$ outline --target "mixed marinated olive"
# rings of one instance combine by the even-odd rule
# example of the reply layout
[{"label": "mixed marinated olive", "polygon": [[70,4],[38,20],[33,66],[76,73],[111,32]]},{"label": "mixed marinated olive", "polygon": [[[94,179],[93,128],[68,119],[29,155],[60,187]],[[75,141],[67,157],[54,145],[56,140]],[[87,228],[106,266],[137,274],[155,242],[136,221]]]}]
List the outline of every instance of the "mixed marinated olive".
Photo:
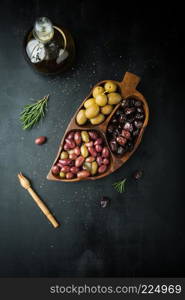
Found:
[{"label": "mixed marinated olive", "polygon": [[129,98],[130,99],[123,99],[118,109],[115,113],[111,119],[107,129],[107,137],[109,144],[110,148],[112,152],[121,156],[127,152],[131,152],[133,150],[135,143],[143,124],[145,118],[145,114],[142,102],[138,100]]},{"label": "mixed marinated olive", "polygon": [[110,114],[112,111],[115,105],[116,105],[120,102],[122,98],[120,93],[118,91],[118,87],[115,82],[111,81],[107,81],[103,86],[97,86],[94,88],[92,93],[92,97],[86,100],[84,104],[84,106],[78,113],[76,117],[76,121],[79,126],[83,125],[89,120],[92,125],[97,125],[101,123],[105,120],[106,116]]},{"label": "mixed marinated olive", "polygon": [[65,139],[63,148],[60,154],[60,157],[52,168],[52,174],[62,179],[71,179],[76,178],[83,179],[91,176],[95,176],[99,175],[103,173],[108,169],[110,162],[110,152],[103,139],[98,133],[97,131],[80,131],[76,130],[68,133]]}]

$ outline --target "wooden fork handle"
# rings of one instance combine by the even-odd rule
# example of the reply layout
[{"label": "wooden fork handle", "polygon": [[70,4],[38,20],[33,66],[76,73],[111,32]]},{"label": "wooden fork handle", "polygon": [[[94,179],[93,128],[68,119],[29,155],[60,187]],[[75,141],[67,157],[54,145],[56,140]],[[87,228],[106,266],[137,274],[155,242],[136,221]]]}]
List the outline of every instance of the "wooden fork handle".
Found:
[{"label": "wooden fork handle", "polygon": [[28,191],[33,199],[44,214],[54,227],[56,228],[60,225],[59,224],[56,220],[52,214],[43,202],[38,196],[35,192],[30,186],[28,189]]}]

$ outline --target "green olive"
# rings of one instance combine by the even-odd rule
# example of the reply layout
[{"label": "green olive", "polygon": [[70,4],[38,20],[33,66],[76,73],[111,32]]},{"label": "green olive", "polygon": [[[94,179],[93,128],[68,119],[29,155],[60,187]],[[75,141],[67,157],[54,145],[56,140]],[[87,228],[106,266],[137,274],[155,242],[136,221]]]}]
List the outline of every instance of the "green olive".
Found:
[{"label": "green olive", "polygon": [[64,172],[60,172],[59,175],[61,178],[65,178],[65,176],[66,176]]},{"label": "green olive", "polygon": [[93,125],[97,125],[103,122],[105,118],[103,114],[99,114],[95,117],[90,119],[91,124]]},{"label": "green olive", "polygon": [[105,106],[107,103],[107,96],[104,94],[98,94],[95,99],[97,105],[101,106]]},{"label": "green olive", "polygon": [[60,155],[60,158],[63,159],[67,159],[69,156],[68,152],[64,151],[62,151]]},{"label": "green olive", "polygon": [[120,102],[122,98],[120,94],[118,93],[113,93],[115,92],[111,93],[107,95],[108,97],[108,102],[110,105],[115,104],[115,105],[119,103]]},{"label": "green olive", "polygon": [[78,125],[82,125],[86,123],[87,119],[85,114],[85,110],[81,109],[78,113],[76,117],[76,122],[77,120]]},{"label": "green olive", "polygon": [[92,166],[92,164],[88,162],[85,162],[83,165],[83,169],[88,171],[91,172]]},{"label": "green olive", "polygon": [[98,169],[98,165],[96,161],[94,161],[93,163],[92,161],[91,171],[91,175],[95,175],[96,174]]},{"label": "green olive", "polygon": [[98,115],[99,111],[99,106],[97,104],[93,104],[93,105],[86,109],[85,114],[86,118],[90,119],[96,117]]},{"label": "green olive", "polygon": [[102,94],[104,92],[104,88],[102,86],[98,86],[94,88],[93,91],[93,97],[95,98],[98,94]]},{"label": "green olive", "polygon": [[113,106],[108,104],[106,105],[105,106],[101,108],[101,112],[105,115],[109,115],[112,111],[113,110]]},{"label": "green olive", "polygon": [[89,98],[89,99],[85,101],[84,106],[86,109],[93,105],[94,103],[95,105],[95,98]]},{"label": "green olive", "polygon": [[104,86],[105,90],[105,91],[110,93],[111,92],[115,92],[117,90],[117,86],[114,82],[110,81],[107,81]]},{"label": "green olive", "polygon": [[81,133],[81,137],[83,142],[88,143],[89,141],[89,135],[87,131],[82,131]]},{"label": "green olive", "polygon": [[88,150],[85,144],[84,143],[81,147],[80,152],[81,150],[81,154],[84,158],[88,157],[89,153],[88,154]]}]

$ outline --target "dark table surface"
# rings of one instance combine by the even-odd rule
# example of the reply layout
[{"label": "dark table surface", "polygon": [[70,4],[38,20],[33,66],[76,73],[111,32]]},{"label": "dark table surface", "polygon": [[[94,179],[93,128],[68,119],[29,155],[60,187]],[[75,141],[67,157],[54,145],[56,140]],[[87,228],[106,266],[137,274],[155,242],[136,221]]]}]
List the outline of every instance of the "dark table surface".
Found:
[{"label": "dark table surface", "polygon": [[[164,12],[158,7],[135,8],[106,3],[101,5],[98,1],[38,1],[30,0],[25,2],[5,0],[1,2],[0,23],[0,168],[1,172],[0,187],[0,276],[62,276],[180,276],[185,276],[185,223],[184,212],[185,206],[183,193],[184,178],[183,161],[184,149],[184,100],[181,53],[183,53],[180,30],[182,18],[178,18],[179,10],[169,6]],[[113,174],[99,181],[75,183],[59,183],[46,180],[46,176],[54,159],[61,139],[72,116],[93,85],[104,79],[112,79],[121,81],[126,70],[132,72],[142,77],[138,88],[148,101],[150,109],[150,121],[142,142],[134,156],[121,168]],[[46,77],[34,72],[24,60],[22,44],[25,33],[31,27],[38,16],[49,16],[51,20],[68,28],[74,37],[77,50],[77,57],[72,69],[63,74],[53,77]],[[19,120],[19,114],[25,104],[42,97],[49,93],[50,97],[46,118],[39,126],[29,131],[22,131]],[[17,174],[20,170],[31,179],[35,189],[55,215],[61,224],[59,229],[52,228],[25,190],[18,183]],[[111,185],[122,178],[127,178],[125,194],[118,194]],[[111,199],[111,207],[104,209],[100,208],[100,198],[108,195]],[[41,147],[34,145],[35,137],[46,135],[49,141]],[[135,169],[141,169],[145,172],[143,178],[137,182],[131,177]]]}]

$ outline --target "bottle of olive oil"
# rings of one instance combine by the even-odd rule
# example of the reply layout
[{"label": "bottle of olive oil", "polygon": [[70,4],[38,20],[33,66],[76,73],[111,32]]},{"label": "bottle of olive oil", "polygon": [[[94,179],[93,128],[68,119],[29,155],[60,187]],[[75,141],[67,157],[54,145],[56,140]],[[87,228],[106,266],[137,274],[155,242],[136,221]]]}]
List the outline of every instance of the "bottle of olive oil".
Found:
[{"label": "bottle of olive oil", "polygon": [[66,29],[53,25],[51,21],[46,17],[41,17],[36,20],[33,28],[26,36],[24,42],[24,46],[26,58],[29,63],[39,72],[47,74],[55,74],[64,71],[71,66],[74,60],[75,54],[75,48],[74,41],[70,33]]}]

